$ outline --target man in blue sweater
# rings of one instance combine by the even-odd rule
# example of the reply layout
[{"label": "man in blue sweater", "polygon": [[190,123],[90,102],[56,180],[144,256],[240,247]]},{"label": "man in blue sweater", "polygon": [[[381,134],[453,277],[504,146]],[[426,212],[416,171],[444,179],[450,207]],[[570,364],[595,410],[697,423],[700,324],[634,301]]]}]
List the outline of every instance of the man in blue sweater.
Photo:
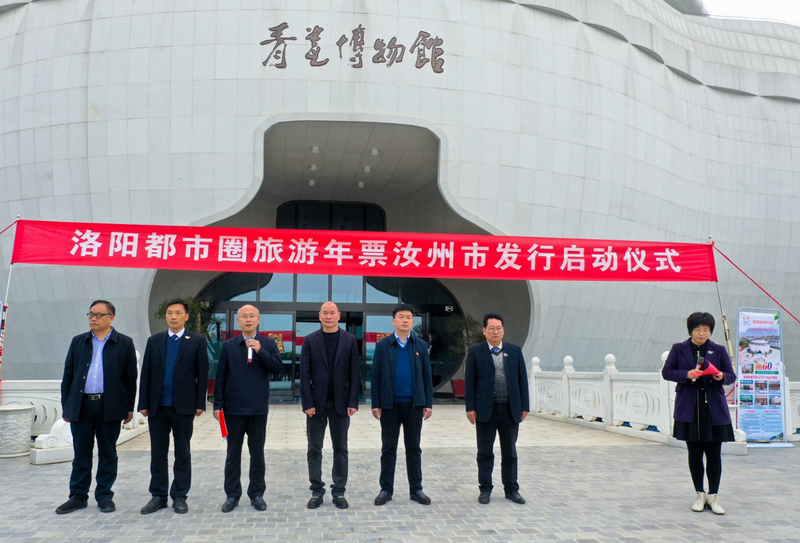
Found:
[{"label": "man in blue sweater", "polygon": [[433,395],[431,369],[427,343],[410,333],[413,326],[413,311],[409,305],[399,305],[393,311],[394,333],[378,342],[374,354],[371,392],[372,396],[373,416],[380,421],[382,433],[381,467],[380,480],[381,491],[373,502],[378,507],[392,499],[400,426],[403,430],[408,478],[411,499],[427,506],[432,502],[422,490],[421,451],[420,444],[422,422],[432,416],[432,399]]}]

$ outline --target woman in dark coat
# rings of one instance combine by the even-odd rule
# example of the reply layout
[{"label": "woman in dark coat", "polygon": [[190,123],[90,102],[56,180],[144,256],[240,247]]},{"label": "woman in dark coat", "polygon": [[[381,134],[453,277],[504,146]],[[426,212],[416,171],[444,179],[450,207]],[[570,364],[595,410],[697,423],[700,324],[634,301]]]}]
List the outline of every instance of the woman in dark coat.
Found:
[{"label": "woman in dark coat", "polygon": [[[726,513],[719,502],[718,493],[722,469],[721,458],[721,442],[734,441],[733,429],[723,386],[735,383],[736,377],[729,356],[725,347],[708,340],[716,324],[712,314],[696,312],[687,317],[687,327],[691,338],[672,346],[662,371],[664,379],[676,382],[673,437],[687,442],[689,468],[696,492],[696,499],[692,507],[692,511],[701,512],[707,507],[717,514]],[[712,364],[719,372],[700,376]],[[705,495],[704,484],[704,470],[708,478],[709,492]],[[706,460],[704,468],[703,455]]]}]

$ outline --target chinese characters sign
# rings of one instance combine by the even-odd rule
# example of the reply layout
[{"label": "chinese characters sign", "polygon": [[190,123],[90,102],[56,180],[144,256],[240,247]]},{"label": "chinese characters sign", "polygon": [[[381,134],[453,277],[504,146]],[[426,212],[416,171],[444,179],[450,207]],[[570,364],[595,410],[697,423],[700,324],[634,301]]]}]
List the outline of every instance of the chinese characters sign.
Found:
[{"label": "chinese characters sign", "polygon": [[[409,47],[399,42],[397,37],[393,36],[387,41],[379,37],[374,40],[371,53],[367,44],[367,29],[360,24],[354,29],[349,30],[347,34],[342,34],[335,43],[338,48],[338,56],[340,60],[347,58],[352,68],[361,69],[364,65],[364,54],[375,64],[382,64],[388,68],[403,62],[407,50],[415,58],[414,64],[417,69],[423,69],[427,66],[436,74],[444,73],[443,39],[438,36],[433,36],[428,32],[420,30]],[[284,22],[269,28],[270,36],[259,44],[270,49],[262,64],[284,70],[287,66],[287,45],[291,42],[297,42],[299,36],[291,34],[288,23]],[[330,58],[324,58],[320,43],[324,41],[323,33],[326,29],[317,25],[304,29],[308,33],[304,38],[308,43],[304,57],[313,68],[322,67],[329,63]]]},{"label": "chinese characters sign", "polygon": [[763,309],[739,308],[737,323],[737,348],[736,359],[738,372],[738,428],[745,431],[749,442],[771,442],[786,441],[784,429],[784,409],[786,397],[784,383],[784,368],[780,314],[777,310]]},{"label": "chinese characters sign", "polygon": [[564,239],[418,233],[260,229],[18,221],[12,260],[17,263],[245,272],[288,273],[488,279],[605,281],[717,281],[712,245],[608,240]]}]

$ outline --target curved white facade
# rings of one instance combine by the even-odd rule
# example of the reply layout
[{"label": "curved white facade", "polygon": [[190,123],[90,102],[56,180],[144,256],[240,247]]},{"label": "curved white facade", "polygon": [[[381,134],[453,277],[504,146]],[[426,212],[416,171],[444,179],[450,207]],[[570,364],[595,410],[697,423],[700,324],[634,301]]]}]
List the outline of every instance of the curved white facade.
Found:
[{"label": "curved white facade", "polygon": [[[132,1],[42,0],[35,2],[0,2],[0,76],[3,106],[0,124],[0,229],[18,214],[26,219],[204,225],[224,221],[245,209],[270,179],[270,157],[265,157],[265,132],[283,122],[321,121],[398,124],[422,127],[439,139],[438,167],[433,174],[442,198],[457,214],[487,232],[507,235],[705,242],[711,235],[717,246],[789,308],[797,307],[800,255],[800,28],[776,23],[720,20],[684,16],[660,0],[472,0],[327,2],[239,0]],[[531,314],[527,337],[506,337],[542,360],[543,369],[559,368],[564,355],[574,356],[576,369],[598,369],[606,353],[616,354],[620,369],[653,371],[660,366],[660,353],[685,337],[685,317],[694,310],[709,311],[719,318],[719,301],[713,284],[529,283]],[[59,378],[69,337],[85,329],[85,311],[92,298],[109,298],[118,306],[116,325],[142,348],[150,330],[150,293],[155,271],[43,267],[15,266],[2,378]],[[773,303],[726,261],[717,259],[722,301],[732,323],[737,307],[774,307]],[[376,201],[382,196],[355,177],[346,197],[315,194],[302,175],[287,175],[282,182],[308,199]],[[442,73],[435,73],[430,62],[418,70],[410,47],[422,30],[442,39]],[[374,40],[394,38],[408,48],[404,60],[389,67],[372,62]],[[336,40],[361,25],[366,30],[362,69],[351,67],[349,41],[340,60]],[[286,68],[261,65],[272,49],[269,28],[287,22]],[[314,68],[306,57],[312,46],[306,37],[316,24],[322,28],[319,57],[331,62]],[[12,241],[8,234],[0,238],[1,285],[7,281]],[[787,356],[800,347],[797,326],[783,328]],[[472,310],[476,315],[521,303],[512,297]],[[429,228],[449,230],[429,217]],[[724,342],[721,324],[712,339]]]}]

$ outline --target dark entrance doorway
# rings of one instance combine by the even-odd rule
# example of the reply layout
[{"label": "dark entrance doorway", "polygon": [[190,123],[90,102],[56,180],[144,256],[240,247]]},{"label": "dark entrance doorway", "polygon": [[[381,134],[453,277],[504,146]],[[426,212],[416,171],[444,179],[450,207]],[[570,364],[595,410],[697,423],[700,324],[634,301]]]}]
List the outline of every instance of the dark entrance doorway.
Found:
[{"label": "dark entrance doorway", "polygon": [[361,399],[369,398],[372,373],[372,358],[377,341],[393,332],[391,312],[398,303],[406,303],[413,308],[416,316],[413,332],[428,343],[434,389],[447,382],[460,365],[460,359],[448,349],[454,340],[448,337],[445,327],[445,319],[454,314],[461,314],[460,307],[447,289],[434,279],[342,276],[259,274],[227,273],[214,280],[201,292],[200,296],[214,301],[215,311],[213,329],[209,328],[212,374],[214,378],[220,342],[237,334],[236,311],[244,304],[254,305],[260,313],[259,333],[273,338],[281,350],[284,372],[273,381],[271,389],[276,398],[295,399],[299,396],[299,365],[303,337],[320,327],[318,312],[322,302],[333,299],[341,310],[340,326],[357,337],[361,357]]}]

